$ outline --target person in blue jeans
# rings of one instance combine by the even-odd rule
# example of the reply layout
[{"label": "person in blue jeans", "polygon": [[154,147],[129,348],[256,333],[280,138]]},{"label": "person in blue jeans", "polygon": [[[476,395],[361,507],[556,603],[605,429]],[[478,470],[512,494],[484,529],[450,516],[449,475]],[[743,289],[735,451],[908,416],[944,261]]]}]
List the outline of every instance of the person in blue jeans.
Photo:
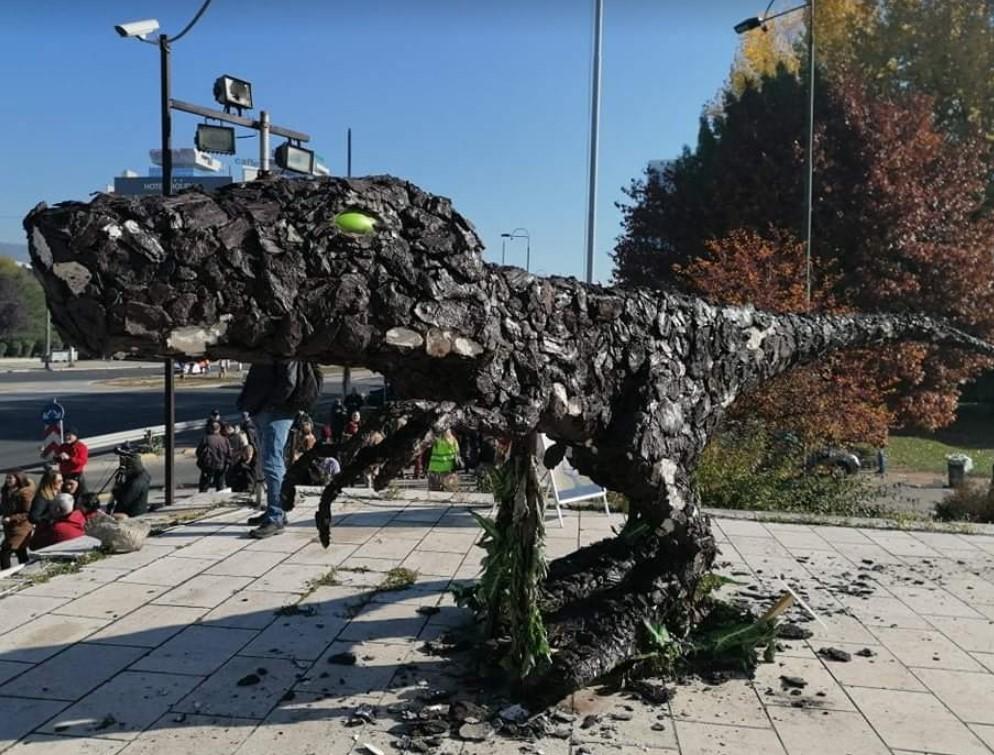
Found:
[{"label": "person in blue jeans", "polygon": [[267,364],[255,364],[251,366],[237,404],[239,410],[249,413],[254,419],[259,432],[261,448],[259,452],[266,489],[267,508],[265,512],[249,519],[248,524],[258,527],[249,534],[256,538],[266,538],[280,533],[285,525],[285,514],[281,501],[281,489],[286,470],[284,451],[294,419],[298,411],[310,409],[320,396],[322,381],[320,370],[315,364],[290,360],[282,360]]}]

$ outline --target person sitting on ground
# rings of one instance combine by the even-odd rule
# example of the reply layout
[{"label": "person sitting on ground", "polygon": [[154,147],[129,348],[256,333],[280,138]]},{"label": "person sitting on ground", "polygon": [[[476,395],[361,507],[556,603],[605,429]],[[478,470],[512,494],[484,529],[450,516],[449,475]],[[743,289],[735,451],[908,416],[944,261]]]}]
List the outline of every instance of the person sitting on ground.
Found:
[{"label": "person sitting on ground", "polygon": [[118,516],[137,517],[149,511],[148,498],[150,483],[150,475],[145,469],[139,454],[125,454],[121,456],[119,466],[115,476],[111,494],[112,499],[108,507],[108,512]]},{"label": "person sitting on ground", "polygon": [[52,506],[52,519],[47,526],[40,526],[36,529],[30,545],[32,550],[37,550],[80,537],[84,535],[85,518],[82,511],[75,509],[75,503],[71,495],[64,493],[60,493],[55,496]]},{"label": "person sitting on ground", "polygon": [[99,496],[95,493],[86,493],[81,496],[77,505],[78,509],[82,512],[85,521],[88,521],[98,514],[102,514]]},{"label": "person sitting on ground", "polygon": [[196,450],[197,465],[201,472],[199,483],[199,492],[206,492],[211,486],[217,491],[223,490],[225,486],[224,474],[231,461],[230,446],[227,439],[220,434],[220,424],[216,420],[210,424],[207,434],[201,441]]},{"label": "person sitting on ground", "polygon": [[74,479],[79,481],[79,492],[86,492],[86,486],[84,474],[89,454],[87,446],[79,439],[78,430],[74,427],[69,427],[64,434],[64,441],[57,449],[56,456],[63,479]]},{"label": "person sitting on ground", "polygon": [[355,435],[358,433],[361,427],[361,416],[358,411],[354,411],[351,415],[344,429],[343,436],[345,440],[351,439]]},{"label": "person sitting on ground", "polygon": [[71,495],[76,503],[78,504],[81,494],[79,480],[72,478],[64,478],[62,489],[62,492]]},{"label": "person sitting on ground", "polygon": [[6,475],[4,484],[0,492],[0,515],[2,519],[4,539],[0,547],[0,570],[10,569],[12,565],[12,554],[16,554],[20,565],[28,562],[28,545],[34,527],[27,518],[35,492],[35,483],[20,470],[13,470]]},{"label": "person sitting on ground", "polygon": [[429,490],[436,491],[454,491],[456,487],[455,472],[461,467],[460,448],[455,435],[451,429],[447,429],[443,434],[437,437],[432,447],[428,468]]},{"label": "person sitting on ground", "polygon": [[53,517],[54,503],[56,496],[60,494],[64,481],[61,473],[57,467],[49,466],[45,470],[39,483],[32,501],[28,517],[30,522],[36,527],[50,523]]},{"label": "person sitting on ground", "polygon": [[258,479],[258,465],[254,448],[250,445],[245,445],[231,466],[226,473],[226,484],[234,492],[254,492]]},{"label": "person sitting on ground", "polygon": [[308,419],[301,421],[299,426],[293,434],[293,441],[290,459],[292,464],[298,459],[317,444],[317,439],[315,435],[312,421]]}]

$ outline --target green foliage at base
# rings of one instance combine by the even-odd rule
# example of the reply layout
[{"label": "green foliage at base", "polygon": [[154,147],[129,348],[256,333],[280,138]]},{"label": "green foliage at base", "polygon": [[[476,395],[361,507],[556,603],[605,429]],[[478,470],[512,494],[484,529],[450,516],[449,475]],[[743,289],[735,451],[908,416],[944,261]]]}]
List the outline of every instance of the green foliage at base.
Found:
[{"label": "green foliage at base", "polygon": [[[46,321],[46,306],[42,287],[30,270],[20,267],[14,260],[0,256],[0,277],[12,279],[14,285],[8,289],[17,293],[24,315],[23,324],[14,331],[0,334],[0,357],[12,358],[41,356],[44,350]],[[52,349],[61,348],[62,342],[54,327],[52,333]]]},{"label": "green foliage at base", "polygon": [[703,453],[695,473],[694,481],[704,506],[718,508],[798,512],[852,516],[876,516],[883,513],[882,508],[873,504],[871,486],[859,475],[845,477],[829,474],[807,474],[803,471],[804,449],[789,437],[773,435],[759,422],[750,422],[730,427],[713,438]]},{"label": "green foliage at base", "polygon": [[377,591],[383,592],[404,590],[414,584],[417,579],[418,572],[404,567],[396,567],[389,570],[386,574],[384,579],[377,588]]}]

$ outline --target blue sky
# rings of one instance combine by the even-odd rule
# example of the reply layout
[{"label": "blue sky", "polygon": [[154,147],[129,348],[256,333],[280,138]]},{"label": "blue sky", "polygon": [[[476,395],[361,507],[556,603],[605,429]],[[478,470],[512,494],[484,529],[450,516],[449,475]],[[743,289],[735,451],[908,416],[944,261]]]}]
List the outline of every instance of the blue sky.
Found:
[{"label": "blue sky", "polygon": [[[198,25],[174,46],[173,97],[212,106],[212,80],[225,73],[253,81],[255,104],[270,111],[273,122],[312,134],[314,148],[326,158],[333,174],[345,173],[345,129],[353,128],[353,174],[389,173],[407,178],[434,193],[449,196],[478,229],[490,260],[500,259],[500,233],[521,226],[531,231],[533,271],[583,276],[593,1],[589,0],[279,0],[215,0]],[[20,219],[36,202],[85,198],[127,168],[147,171],[148,149],[159,142],[157,49],[116,36],[114,23],[157,17],[166,33],[176,34],[199,7],[199,0],[3,0],[0,34],[0,118],[4,147],[0,203],[0,241],[23,241]],[[619,231],[621,190],[651,159],[671,157],[695,139],[700,111],[726,79],[736,47],[732,24],[763,9],[754,0],[605,0],[604,47],[596,279],[607,282],[612,268],[608,254]],[[191,146],[197,118],[175,114],[174,146]],[[524,242],[508,246],[508,263],[524,265]],[[242,139],[240,157],[258,156],[255,139]]]}]

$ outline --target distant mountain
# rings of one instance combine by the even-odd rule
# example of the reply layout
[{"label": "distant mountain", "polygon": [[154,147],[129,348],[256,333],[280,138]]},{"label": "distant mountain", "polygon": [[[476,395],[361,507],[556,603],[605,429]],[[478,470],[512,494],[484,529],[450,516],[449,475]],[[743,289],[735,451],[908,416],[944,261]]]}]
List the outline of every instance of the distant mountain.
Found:
[{"label": "distant mountain", "polygon": [[30,259],[27,245],[22,243],[0,242],[0,256],[10,257],[19,262],[29,263]]}]

